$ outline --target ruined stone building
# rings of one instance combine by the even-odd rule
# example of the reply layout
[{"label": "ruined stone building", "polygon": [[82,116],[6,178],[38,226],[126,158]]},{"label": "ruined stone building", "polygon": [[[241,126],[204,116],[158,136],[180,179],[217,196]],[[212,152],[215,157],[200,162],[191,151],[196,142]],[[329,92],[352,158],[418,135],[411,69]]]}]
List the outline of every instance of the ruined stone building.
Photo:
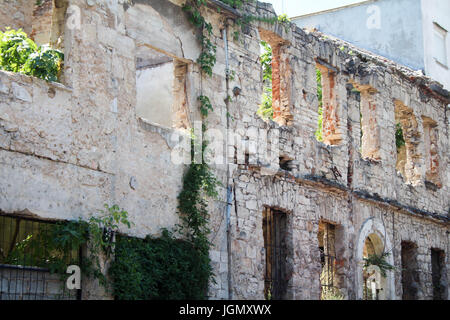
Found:
[{"label": "ruined stone building", "polygon": [[[0,241],[12,233],[15,218],[34,223],[90,217],[107,203],[126,209],[134,226],[122,232],[137,237],[160,233],[161,228],[173,228],[179,221],[177,206],[187,164],[175,160],[184,132],[191,130],[201,118],[197,96],[209,96],[213,108],[207,120],[217,156],[211,167],[221,183],[218,199],[209,201],[211,258],[215,276],[207,295],[212,299],[318,299],[329,294],[346,299],[448,299],[450,188],[449,94],[439,83],[407,68],[316,31],[302,30],[292,24],[268,22],[276,16],[271,5],[253,1],[237,11],[217,0],[210,0],[202,15],[213,25],[211,40],[216,46],[216,61],[211,78],[203,75],[197,62],[201,49],[197,31],[181,8],[184,0],[42,0],[39,6],[32,0],[0,0],[0,27],[22,28],[38,43],[50,43],[64,51],[64,66],[60,84],[0,70]],[[272,70],[273,120],[265,121],[256,114],[263,91],[260,40],[268,41],[273,51]],[[316,139],[318,120],[317,69],[322,77],[323,142]],[[378,267],[362,268],[366,257],[381,255],[395,268],[382,275]],[[15,278],[2,270],[0,297],[7,298]],[[100,298],[102,293],[83,282],[81,299]],[[49,274],[44,285],[43,298],[58,290]],[[401,126],[405,144],[396,150],[396,129]],[[255,17],[247,25],[235,23],[246,14]],[[18,294],[25,299],[25,288]]]}]

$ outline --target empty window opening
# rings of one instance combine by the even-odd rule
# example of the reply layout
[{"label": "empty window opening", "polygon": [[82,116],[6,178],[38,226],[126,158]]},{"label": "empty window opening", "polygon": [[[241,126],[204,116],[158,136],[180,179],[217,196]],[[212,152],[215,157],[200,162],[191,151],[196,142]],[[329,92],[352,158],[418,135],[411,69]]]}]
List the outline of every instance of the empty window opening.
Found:
[{"label": "empty window opening", "polygon": [[438,249],[433,249],[432,247],[431,252],[432,273],[433,295],[433,300],[447,300],[448,293],[448,289],[447,272],[445,261],[445,251]]},{"label": "empty window opening", "polygon": [[338,114],[338,107],[335,92],[335,72],[317,63],[316,77],[317,75],[317,91],[319,103],[318,114],[319,129],[316,132],[317,139],[328,145],[339,145],[342,141],[342,133],[340,127],[340,122]]},{"label": "empty window opening", "polygon": [[400,100],[395,100],[395,121],[396,125],[395,130],[395,136],[397,151],[396,171],[401,175],[406,183],[414,185],[419,184],[422,178],[420,162],[422,156],[418,148],[421,138],[421,136],[418,130],[418,123],[416,118],[412,109],[407,107]]},{"label": "empty window opening", "polygon": [[262,67],[263,77],[263,91],[262,102],[258,109],[257,113],[261,118],[265,120],[269,119],[273,120],[272,92],[272,50],[271,45],[264,41],[261,41],[261,52],[260,59]]},{"label": "empty window opening", "polygon": [[263,212],[263,228],[264,244],[266,255],[265,278],[265,283],[264,292],[266,300],[276,300],[285,299],[287,291],[287,283],[288,285],[287,272],[288,247],[287,226],[287,214],[283,212],[269,208],[265,208]]},{"label": "empty window opening", "polygon": [[333,300],[341,298],[341,294],[337,284],[337,263],[335,242],[336,236],[336,226],[332,224],[320,221],[319,224],[318,239],[321,263],[320,284],[320,300]]},{"label": "empty window opening", "polygon": [[439,63],[444,66],[447,66],[448,61],[447,60],[447,47],[446,43],[447,39],[447,34],[448,32],[438,24],[437,23],[433,23],[433,56],[435,60]]},{"label": "empty window opening", "polygon": [[[79,299],[81,294],[80,290],[68,290],[58,274],[51,274],[49,270],[54,253],[46,250],[44,234],[51,230],[52,223],[38,221],[26,218],[22,218],[0,215],[0,300],[47,300],[61,299],[68,300]],[[68,265],[74,264],[80,265],[80,249],[74,249],[64,253]]]},{"label": "empty window opening", "polygon": [[318,125],[317,129],[315,133],[316,139],[321,142],[323,142],[322,128],[323,122],[323,104],[322,79],[321,72],[317,67],[316,69],[316,78],[317,88],[318,108]]},{"label": "empty window opening", "polygon": [[165,54],[142,45],[137,51],[136,72],[136,112],[137,116],[147,122],[170,128],[182,128],[186,129],[189,127],[188,114],[188,101],[186,91],[188,65]]},{"label": "empty window opening", "polygon": [[290,79],[291,73],[288,61],[288,58],[284,52],[284,40],[275,34],[265,30],[260,30],[261,40],[261,54],[260,58],[261,62],[263,77],[263,91],[262,102],[258,109],[257,114],[261,116],[264,120],[270,119],[282,125],[291,125],[293,118],[291,114],[290,97],[291,88],[290,87]]},{"label": "empty window opening", "polygon": [[361,133],[360,137],[361,141],[361,154],[362,158],[378,161],[381,160],[380,153],[380,129],[378,122],[376,99],[377,90],[369,86],[363,86],[358,84],[354,84],[356,88],[354,89],[359,93],[360,101],[360,125]]},{"label": "empty window opening", "polygon": [[401,252],[402,274],[402,286],[403,290],[402,299],[405,300],[417,300],[419,295],[420,285],[420,281],[418,268],[417,257],[417,245],[412,242],[406,241],[401,242]]},{"label": "empty window opening", "polygon": [[424,136],[425,157],[426,165],[426,173],[425,178],[427,182],[432,184],[441,189],[442,185],[440,179],[439,170],[439,166],[438,141],[438,134],[437,123],[430,118],[426,117],[422,117],[423,122]]},{"label": "empty window opening", "polygon": [[32,15],[32,30],[30,37],[39,45],[48,44],[55,49],[64,50],[64,38],[65,18],[68,6],[68,0],[42,0],[35,3]]},{"label": "empty window opening", "polygon": [[395,131],[396,155],[397,153],[396,167],[397,173],[398,171],[401,175],[401,176],[405,177],[406,152],[406,148],[405,143],[402,126],[399,122],[396,122]]}]

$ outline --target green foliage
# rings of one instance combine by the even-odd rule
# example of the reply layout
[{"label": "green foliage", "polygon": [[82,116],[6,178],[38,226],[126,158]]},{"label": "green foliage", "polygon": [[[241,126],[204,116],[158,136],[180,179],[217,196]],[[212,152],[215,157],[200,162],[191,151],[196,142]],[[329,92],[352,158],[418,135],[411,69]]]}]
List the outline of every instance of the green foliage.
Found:
[{"label": "green foliage", "polygon": [[288,32],[289,27],[290,23],[290,20],[286,14],[283,14],[278,16],[267,18],[269,17],[260,17],[249,15],[245,15],[241,18],[237,19],[236,24],[242,27],[240,28],[243,29],[245,25],[247,25],[253,21],[258,21],[267,23],[272,24],[278,23],[284,26],[286,32]]},{"label": "green foliage", "polygon": [[183,3],[182,10],[188,13],[188,18],[191,23],[196,27],[199,28],[203,28],[207,23],[203,16],[201,14],[199,10],[200,7],[206,5],[206,0],[192,0],[194,1],[189,1],[184,4]]},{"label": "green foliage", "polygon": [[39,233],[30,234],[23,240],[17,243],[5,262],[5,263],[15,265],[23,265],[47,268],[53,273],[57,273],[64,274],[68,265],[73,264],[78,264],[78,248],[86,243],[88,238],[88,226],[86,222],[76,221],[69,221],[67,222],[59,222],[55,224],[41,224]]},{"label": "green foliage", "polygon": [[48,46],[40,46],[37,52],[31,54],[29,58],[23,67],[23,70],[25,74],[34,76],[43,79],[47,81],[58,81],[58,75],[61,69],[61,63],[64,58],[62,51],[52,49]]},{"label": "green foliage", "polygon": [[217,180],[210,170],[209,166],[204,161],[199,164],[192,163],[184,177],[182,190],[178,197],[179,203],[178,208],[180,212],[180,217],[184,225],[180,227],[180,233],[184,234],[194,245],[198,249],[206,254],[209,247],[209,243],[207,237],[210,232],[208,225],[209,214],[207,208],[208,204],[207,197],[217,197],[217,193],[216,188],[218,184]]},{"label": "green foliage", "polygon": [[197,60],[203,72],[210,76],[212,76],[212,74],[213,68],[216,62],[216,47],[207,36],[202,36],[202,51],[199,56]]},{"label": "green foliage", "polygon": [[[210,76],[212,75],[212,70],[216,62],[216,46],[211,42],[210,37],[212,34],[212,24],[206,21],[200,12],[201,8],[207,4],[206,0],[192,0],[187,2],[182,6],[182,10],[188,14],[188,18],[191,23],[202,32],[200,39],[202,46],[202,51],[199,56],[197,60],[203,72],[204,72]],[[206,29],[206,35],[203,34]]]},{"label": "green foliage", "polygon": [[253,2],[255,0],[219,0],[222,2],[236,9],[240,9],[245,3],[249,2]]},{"label": "green foliage", "polygon": [[[178,208],[182,223],[176,231],[186,239],[196,254],[191,254],[191,266],[195,266],[197,281],[195,285],[191,283],[189,276],[183,275],[183,271],[175,272],[174,278],[179,280],[170,285],[172,291],[157,291],[156,298],[188,298],[199,299],[205,297],[209,280],[213,275],[209,253],[210,243],[207,236],[211,233],[209,228],[208,197],[217,197],[216,189],[218,182],[205,160],[205,152],[208,142],[204,140],[200,142],[191,133],[191,154],[194,161],[194,152],[196,144],[201,143],[202,157],[201,163],[192,162],[183,180],[183,187],[178,197],[179,204]],[[211,77],[216,60],[216,46],[211,42],[212,30],[212,25],[205,20],[201,13],[201,8],[206,6],[206,0],[190,0],[183,6],[183,10],[188,14],[188,18],[194,26],[198,28],[201,32],[200,40],[202,45],[202,51],[197,60],[203,73]],[[206,118],[213,109],[210,99],[204,95],[200,95],[198,99],[203,122],[201,131],[206,132]],[[234,7],[242,7],[243,1],[234,0],[222,1]],[[165,240],[169,239],[174,243],[171,235],[167,234]],[[184,259],[181,254],[175,255],[180,261]],[[180,290],[181,285],[186,291]]]},{"label": "green foliage", "polygon": [[263,72],[263,80],[267,86],[268,85],[271,84],[272,80],[272,49],[268,43],[264,41],[261,41],[261,45],[264,51],[263,52],[260,56]]},{"label": "green foliage", "polygon": [[376,254],[370,255],[366,258],[363,258],[363,259],[365,263],[362,269],[366,269],[372,265],[377,266],[379,267],[381,275],[382,275],[385,279],[387,275],[387,271],[394,270],[395,270],[395,267],[390,264],[386,261],[386,258],[391,254],[388,252],[383,252],[382,254],[378,255]]},{"label": "green foliage", "polygon": [[203,117],[207,117],[209,112],[209,111],[213,111],[213,109],[210,100],[207,96],[202,95],[197,98],[200,102],[200,111]]},{"label": "green foliage", "polygon": [[273,119],[272,95],[272,88],[270,87],[265,87],[263,90],[262,102],[259,106],[257,113],[263,120]]},{"label": "green foliage", "polygon": [[400,123],[397,123],[396,126],[396,130],[395,134],[396,144],[397,150],[406,144],[405,143],[402,127]]},{"label": "green foliage", "polygon": [[80,267],[84,275],[96,277],[102,284],[106,286],[106,280],[101,271],[101,265],[99,257],[103,252],[107,258],[114,247],[114,243],[112,242],[113,234],[118,231],[119,225],[123,224],[130,227],[130,223],[127,218],[128,214],[126,211],[120,210],[116,204],[111,207],[105,204],[106,211],[102,211],[103,215],[96,217],[91,217],[87,222],[81,219],[61,222],[54,224],[44,224],[39,233],[35,236],[31,235],[16,246],[9,258],[8,263],[15,264],[20,264],[27,261],[19,261],[20,257],[25,257],[28,261],[32,261],[33,266],[48,268],[53,273],[59,273],[62,277],[66,276],[66,269],[68,265],[75,264],[79,264],[78,257],[78,249],[86,245],[90,253],[83,258]]},{"label": "green foliage", "polygon": [[[219,183],[203,159],[207,141],[198,142],[195,136],[191,132],[192,157],[195,143],[202,143],[202,163],[191,163],[183,180],[183,187],[178,197],[179,203],[178,208],[182,224],[177,226],[175,231],[186,240],[177,240],[172,233],[163,229],[161,238],[153,238],[149,237],[144,240],[132,238],[119,237],[115,249],[115,258],[109,270],[112,279],[113,292],[118,299],[130,300],[169,299],[205,299],[209,280],[213,275],[209,253],[210,243],[207,236],[211,233],[209,228],[208,197],[217,197],[216,187]],[[209,100],[206,96],[200,96],[199,99],[205,111],[201,113],[206,117],[209,110],[213,110]],[[206,131],[206,125],[202,124],[202,131]]]},{"label": "green foliage", "polygon": [[282,14],[277,17],[278,22],[284,24],[288,24],[291,20],[288,18],[287,14]]},{"label": "green foliage", "polygon": [[17,30],[12,30],[8,29],[4,32],[0,32],[0,65],[3,70],[14,72],[21,72],[23,67],[31,54],[37,52],[37,45],[30,39],[27,36],[21,29]]},{"label": "green foliage", "polygon": [[[331,288],[327,288],[322,292],[321,296],[321,300],[344,300],[344,296],[340,291],[338,288],[334,287],[329,287]],[[324,289],[323,287],[322,289]]]},{"label": "green foliage", "polygon": [[[208,198],[217,198],[218,194],[216,188],[220,184],[203,158],[208,141],[202,140],[202,159],[201,163],[191,163],[183,180],[183,187],[178,197],[179,204],[178,207],[182,224],[178,226],[177,232],[185,238],[192,246],[195,251],[195,257],[198,264],[196,268],[201,271],[197,276],[203,280],[199,282],[197,287],[199,291],[195,295],[196,298],[205,297],[209,279],[213,277],[213,273],[209,256],[209,251],[211,244],[207,237],[211,232],[208,225],[210,216],[208,212]],[[196,144],[195,137],[192,141],[192,145]],[[201,129],[205,131],[206,127],[204,124]]]},{"label": "green foliage", "polygon": [[41,78],[47,81],[58,81],[58,77],[61,69],[61,65],[64,58],[63,53],[58,50],[52,49],[47,45],[38,47],[21,29],[17,30],[8,29],[4,32],[0,32],[0,69],[13,72],[17,72]]},{"label": "green foliage", "polygon": [[209,264],[205,263],[201,254],[187,241],[177,240],[168,230],[163,230],[161,237],[157,238],[148,237],[144,239],[118,237],[115,251],[116,257],[109,270],[113,283],[114,295],[121,300],[153,300],[204,299],[210,274]]},{"label": "green foliage", "polygon": [[317,95],[319,103],[318,112],[318,127],[315,133],[317,140],[322,142],[323,140],[322,132],[323,128],[323,108],[322,87],[322,78],[321,73],[319,69],[316,69],[316,73],[317,91]]},{"label": "green foliage", "polygon": [[263,91],[262,102],[257,111],[257,113],[263,120],[273,119],[272,96],[272,49],[268,43],[264,41],[261,41],[261,45],[263,52],[260,56],[261,63],[263,72],[263,80],[264,86]]}]

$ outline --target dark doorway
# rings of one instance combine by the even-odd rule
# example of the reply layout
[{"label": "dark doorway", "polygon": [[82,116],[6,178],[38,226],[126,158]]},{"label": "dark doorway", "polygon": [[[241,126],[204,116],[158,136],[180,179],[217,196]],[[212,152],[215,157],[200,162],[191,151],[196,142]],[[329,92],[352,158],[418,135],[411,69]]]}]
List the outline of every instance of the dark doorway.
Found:
[{"label": "dark doorway", "polygon": [[447,300],[447,274],[445,266],[445,251],[438,249],[431,249],[432,274],[433,292],[433,300]]},{"label": "dark doorway", "polygon": [[287,291],[287,272],[286,263],[288,247],[287,246],[287,215],[283,212],[269,208],[265,208],[263,214],[263,225],[264,245],[266,253],[265,287],[265,298],[269,300],[277,300],[284,299]]},{"label": "dark doorway", "polygon": [[402,300],[417,300],[420,287],[420,282],[418,270],[417,259],[417,246],[414,242],[404,241],[401,244],[401,251],[402,273],[402,283],[403,291]]}]

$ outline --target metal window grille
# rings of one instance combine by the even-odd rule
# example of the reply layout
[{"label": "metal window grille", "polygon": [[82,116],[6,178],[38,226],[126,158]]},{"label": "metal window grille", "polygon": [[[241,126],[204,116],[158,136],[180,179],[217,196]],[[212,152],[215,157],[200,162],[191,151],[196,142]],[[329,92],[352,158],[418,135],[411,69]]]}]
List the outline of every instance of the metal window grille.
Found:
[{"label": "metal window grille", "polygon": [[323,246],[319,247],[320,253],[321,264],[320,287],[320,299],[330,299],[339,292],[339,288],[336,285],[336,264],[337,260],[335,254],[335,226],[331,224],[321,222],[323,229],[323,236],[322,240]]},{"label": "metal window grille", "polygon": [[[4,215],[0,215],[0,300],[75,300],[81,298],[81,290],[68,290],[64,281],[59,274],[52,274],[48,268],[49,254],[48,249],[41,245],[39,240],[42,233],[52,227],[55,223],[45,222],[28,218]],[[72,263],[80,263],[81,251],[78,249],[74,249],[67,254]]]},{"label": "metal window grille", "polygon": [[286,257],[287,253],[286,242],[286,226],[287,218],[285,213],[267,208],[264,209],[263,216],[263,228],[264,242],[266,253],[265,287],[265,295],[266,299],[271,299],[276,300],[283,299],[287,291],[286,270]]}]

